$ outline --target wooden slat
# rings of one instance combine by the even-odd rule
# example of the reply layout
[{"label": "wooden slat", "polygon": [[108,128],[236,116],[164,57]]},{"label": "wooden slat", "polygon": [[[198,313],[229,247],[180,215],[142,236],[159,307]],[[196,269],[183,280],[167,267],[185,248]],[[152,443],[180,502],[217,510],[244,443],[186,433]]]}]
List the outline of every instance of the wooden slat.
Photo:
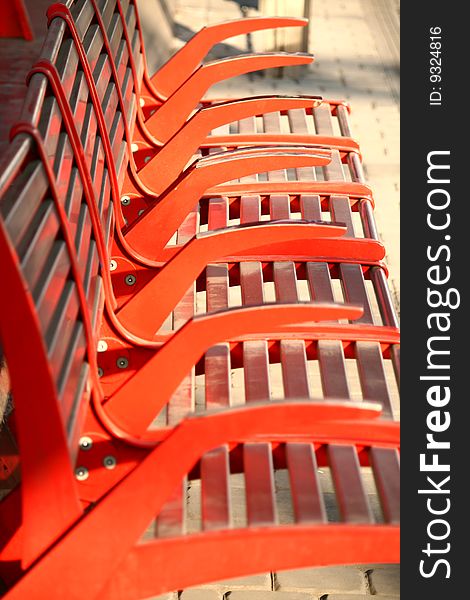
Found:
[{"label": "wooden slat", "polygon": [[[309,132],[307,121],[307,115],[304,109],[294,109],[288,111],[288,119],[291,131],[294,133],[307,135]],[[301,167],[296,169],[296,175],[299,180],[309,180],[313,181],[316,180],[316,175],[314,167]]]},{"label": "wooden slat", "polygon": [[327,263],[307,263],[306,267],[307,271],[307,279],[311,298],[319,302],[334,302],[334,297],[330,272]]},{"label": "wooden slat", "polygon": [[295,443],[290,443],[286,445],[286,456],[295,519],[296,523],[321,522],[326,522],[327,518],[326,511],[317,472],[318,472],[316,458],[311,444]]},{"label": "wooden slat", "polygon": [[[230,405],[230,350],[228,344],[218,344],[207,351],[205,357],[205,396],[207,409]],[[220,263],[206,266],[206,299],[208,312],[224,309],[229,306],[229,284],[228,265]],[[228,221],[228,198],[213,198],[209,200],[208,215],[208,229],[213,230],[225,227]]]},{"label": "wooden slat", "polygon": [[[170,400],[167,411],[167,424],[172,425],[176,424],[185,416],[194,410],[194,367],[189,375],[188,374]],[[185,323],[194,315],[195,303],[195,295],[194,284],[193,282],[187,292],[175,308],[173,315],[175,329],[179,328]],[[179,244],[184,243],[196,233],[198,225],[198,212],[194,209],[187,217],[178,230],[177,241]]]},{"label": "wooden slat", "polygon": [[212,530],[216,529],[227,528],[231,526],[231,508],[229,482],[230,469],[229,468],[229,455],[227,446],[223,446],[205,454],[201,460],[201,491],[202,525],[204,530]]},{"label": "wooden slat", "polygon": [[[300,200],[301,212],[302,218],[308,220],[322,220],[321,207],[320,197],[317,195],[307,195],[305,194],[300,196]],[[304,179],[305,175],[304,176],[303,172],[297,174],[300,179]]]},{"label": "wooden slat", "polygon": [[[247,134],[256,133],[256,117],[247,117],[249,118],[242,119],[238,121],[238,132],[242,134]],[[257,174],[252,174],[250,175],[244,176],[239,179],[240,182],[248,183],[249,182],[255,182],[259,180]]]},{"label": "wooden slat", "polygon": [[275,500],[275,494],[273,470],[273,464],[270,444],[266,443],[245,443],[243,449],[244,475],[245,475],[246,497],[247,517],[248,525],[254,526],[275,524],[277,520],[277,514]]},{"label": "wooden slat", "polygon": [[330,205],[331,221],[340,222],[345,224],[347,228],[346,237],[355,237],[355,232],[349,200],[348,196],[331,196],[330,201]]},{"label": "wooden slat", "polygon": [[64,393],[68,388],[71,391],[76,388],[80,375],[86,350],[86,342],[82,323],[78,321],[75,325],[74,331],[72,335],[70,343],[65,354],[63,363],[57,381],[58,393],[61,401],[64,419],[68,420],[72,408],[73,394],[65,396]]},{"label": "wooden slat", "polygon": [[338,504],[342,518],[346,522],[353,523],[373,523],[373,518],[372,513],[364,487],[360,471],[360,467],[356,450],[353,446],[339,445],[330,445],[328,448],[328,456]]},{"label": "wooden slat", "polygon": [[366,289],[362,270],[360,265],[348,264],[340,264],[340,270],[341,280],[345,301],[349,303],[362,305],[363,310],[363,314],[360,318],[355,320],[355,323],[365,323],[372,324],[373,320],[371,308]]},{"label": "wooden slat", "polygon": [[[313,109],[313,113],[316,132],[322,135],[333,135],[334,133],[332,123],[332,119],[329,107],[323,104]],[[332,152],[332,159],[329,164],[322,168],[326,180],[344,180],[344,175],[340,156],[338,151],[334,150]]]},{"label": "wooden slat", "polygon": [[376,343],[361,342],[356,344],[356,354],[363,399],[378,402],[382,405],[383,412],[382,416],[386,418],[393,418],[392,402],[387,382],[380,345]]},{"label": "wooden slat", "polygon": [[[280,354],[282,369],[284,392],[286,398],[309,398],[309,390],[305,344],[302,340],[282,340],[280,343]],[[276,297],[279,302],[298,302],[298,297],[296,283],[295,267],[293,263],[284,262],[282,263],[277,262],[273,264],[274,272],[274,279],[276,290]]]},{"label": "wooden slat", "polygon": [[[267,113],[262,116],[263,122],[263,128],[266,133],[281,133],[281,116],[279,112],[273,112],[271,113]],[[287,179],[287,175],[286,170],[282,169],[268,172],[268,181],[284,181]]]},{"label": "wooden slat", "polygon": [[342,137],[343,136],[348,137],[352,137],[349,121],[347,108],[343,106],[338,106],[336,111],[339,124]]},{"label": "wooden slat", "polygon": [[399,523],[400,519],[400,470],[398,451],[380,448],[371,448],[370,453],[371,462],[377,489],[380,497],[382,509],[385,521],[389,523]]},{"label": "wooden slat", "polygon": [[46,336],[46,341],[51,368],[55,379],[57,380],[62,362],[74,330],[79,310],[79,302],[75,285],[72,281],[68,281],[61,298]]},{"label": "wooden slat", "polygon": [[[280,345],[280,356],[282,371],[285,398],[308,398],[310,394],[309,389],[305,343],[300,340],[281,340]],[[274,262],[273,267],[275,288],[277,301],[284,303],[294,303],[298,301],[297,281],[294,262]],[[290,219],[290,206],[289,195],[271,195],[270,200],[270,207],[271,219]],[[286,175],[284,170],[282,179],[286,180]]]},{"label": "wooden slat", "polygon": [[[186,496],[187,482],[186,477],[177,488],[170,499],[164,506],[156,520],[155,532],[158,537],[169,537],[184,534],[186,530]],[[169,426],[175,425],[188,414],[195,411],[194,368],[192,368],[190,373],[185,377],[170,400],[166,412],[166,421]],[[178,328],[194,315],[195,307],[195,286],[193,282],[187,292],[175,308],[173,315],[173,328]],[[177,243],[182,244],[186,242],[197,232],[199,220],[198,210],[196,206],[188,215],[178,230],[177,237]]]},{"label": "wooden slat", "polygon": [[[243,343],[243,356],[246,402],[269,400],[271,394],[269,376],[269,360],[266,341],[251,341]],[[262,304],[264,300],[263,280],[261,263],[255,262],[240,263],[240,281],[243,306],[250,305]],[[241,223],[245,223],[259,219],[260,207],[260,196],[243,196],[241,200]]]},{"label": "wooden slat", "polygon": [[56,236],[59,229],[59,223],[55,209],[52,201],[43,202],[44,212],[41,219],[36,225],[34,229],[33,235],[27,247],[21,262],[23,273],[31,289],[34,289],[40,277],[47,259],[49,255]]},{"label": "wooden slat", "polygon": [[98,7],[99,7],[103,22],[106,28],[109,26],[112,16],[116,8],[116,0],[100,0],[98,3]]},{"label": "wooden slat", "polygon": [[322,386],[325,398],[346,399],[350,399],[350,395],[343,350],[341,342],[334,340],[320,340],[317,347]]},{"label": "wooden slat", "polygon": [[65,242],[59,241],[54,243],[52,250],[48,258],[47,264],[41,275],[33,294],[34,299],[43,334],[47,331],[55,309],[64,288],[70,268],[70,263],[65,244]]}]

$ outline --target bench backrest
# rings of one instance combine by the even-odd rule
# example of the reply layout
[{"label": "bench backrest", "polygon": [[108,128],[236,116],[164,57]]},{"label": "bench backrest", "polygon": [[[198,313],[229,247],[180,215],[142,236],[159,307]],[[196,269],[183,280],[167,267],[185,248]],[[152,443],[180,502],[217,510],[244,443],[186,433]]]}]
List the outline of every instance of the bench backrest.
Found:
[{"label": "bench backrest", "polygon": [[[106,61],[96,40],[97,28],[85,14],[88,3],[79,2],[73,5],[78,25],[84,29],[83,43],[100,86],[99,93],[103,103],[106,125],[100,129],[98,112],[92,103],[84,68],[64,20],[54,19],[51,23],[37,71],[31,76],[21,123],[16,127],[14,141],[0,168],[0,251],[4,289],[0,302],[1,313],[10,317],[1,320],[0,335],[11,374],[16,411],[15,418],[21,448],[22,500],[23,520],[32,558],[83,511],[78,500],[72,466],[78,446],[78,438],[91,394],[100,396],[96,358],[97,335],[104,303],[103,282],[109,276],[108,255],[114,225],[112,200],[127,168],[127,144],[123,141],[124,121],[117,105],[115,86],[106,81]],[[45,463],[50,463],[47,478],[38,486],[36,473],[44,471]],[[132,91],[126,109],[132,122]],[[55,65],[56,78],[47,67],[48,63]],[[61,108],[58,101],[61,95],[67,100]],[[66,119],[68,106],[73,112],[72,118]],[[40,508],[47,505],[46,518]]]}]

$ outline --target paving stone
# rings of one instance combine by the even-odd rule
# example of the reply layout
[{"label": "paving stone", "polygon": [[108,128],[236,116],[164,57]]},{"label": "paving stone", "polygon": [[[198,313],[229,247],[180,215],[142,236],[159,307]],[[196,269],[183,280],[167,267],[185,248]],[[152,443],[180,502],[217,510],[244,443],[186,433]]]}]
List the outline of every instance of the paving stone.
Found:
[{"label": "paving stone", "polygon": [[276,574],[277,589],[282,590],[305,588],[316,593],[321,594],[336,592],[366,592],[365,582],[366,580],[364,573],[355,567],[346,566],[348,567],[330,567],[312,568],[290,571],[284,571]]},{"label": "paving stone", "polygon": [[253,590],[258,590],[263,591],[271,590],[272,586],[271,575],[269,572],[264,574],[256,575],[224,580],[216,583],[209,584],[202,586],[198,586],[198,588],[216,588],[221,590],[224,592],[228,592],[232,590],[239,589],[249,588]]},{"label": "paving stone", "polygon": [[203,588],[198,588],[194,589],[188,589],[183,591],[180,596],[180,600],[221,600],[222,594],[218,592],[220,591]]},{"label": "paving stone", "polygon": [[240,578],[236,578],[222,581],[221,585],[225,587],[236,588],[242,588],[247,587],[267,590],[271,590],[271,573],[265,573],[265,574],[249,576]]},{"label": "paving stone", "polygon": [[387,565],[382,567],[377,567],[369,572],[369,579],[372,592],[379,595],[384,594],[395,594],[399,593],[400,583],[400,565]]},{"label": "paving stone", "polygon": [[243,591],[235,591],[227,595],[227,600],[312,600],[316,599],[312,594],[303,592],[274,592],[270,591],[264,592],[256,592],[249,590]]},{"label": "paving stone", "polygon": [[[352,594],[354,595],[348,594],[329,594],[326,596],[322,596],[321,600],[371,600],[371,595],[367,594],[366,595],[362,594],[360,595]],[[397,592],[397,595],[378,595],[376,600],[398,600],[400,596]]]}]

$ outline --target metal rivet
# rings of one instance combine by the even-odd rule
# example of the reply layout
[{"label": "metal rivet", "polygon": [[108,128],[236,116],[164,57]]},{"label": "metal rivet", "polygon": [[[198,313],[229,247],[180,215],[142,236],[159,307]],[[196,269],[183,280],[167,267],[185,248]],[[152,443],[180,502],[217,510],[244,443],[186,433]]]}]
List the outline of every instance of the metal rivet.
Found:
[{"label": "metal rivet", "polygon": [[132,143],[131,146],[131,151],[134,153],[139,150],[139,148],[138,144],[134,143]]},{"label": "metal rivet", "polygon": [[117,261],[113,259],[110,262],[110,271],[113,271],[117,269]]},{"label": "metal rivet", "polygon": [[152,156],[147,156],[144,158],[144,162],[147,163],[150,161],[151,157]]},{"label": "metal rivet", "polygon": [[88,469],[84,467],[77,467],[75,471],[75,476],[78,481],[83,481],[87,479],[89,475]]},{"label": "metal rivet", "polygon": [[141,216],[145,211],[145,209],[140,209],[138,212],[138,216]]},{"label": "metal rivet", "polygon": [[153,115],[156,111],[156,109],[152,109],[150,113],[150,115]]},{"label": "metal rivet", "polygon": [[144,98],[140,98],[139,100],[141,108],[142,107],[145,105],[145,100]]},{"label": "metal rivet", "polygon": [[131,203],[131,200],[129,196],[125,196],[121,197],[121,203],[122,205],[127,206]]},{"label": "metal rivet", "polygon": [[127,368],[129,363],[127,358],[123,357],[119,357],[116,362],[117,367],[121,369],[123,369]]},{"label": "metal rivet", "polygon": [[133,286],[136,282],[136,278],[134,275],[130,274],[126,276],[125,281],[126,285],[131,286]]},{"label": "metal rivet", "polygon": [[93,441],[90,437],[86,436],[84,436],[80,438],[79,443],[80,450],[87,451],[91,449],[93,445]]},{"label": "metal rivet", "polygon": [[111,470],[115,468],[117,463],[116,459],[114,456],[108,455],[103,460],[103,465],[106,469]]},{"label": "metal rivet", "polygon": [[108,345],[106,341],[104,340],[100,340],[98,341],[97,350],[99,352],[104,352],[108,349]]},{"label": "metal rivet", "polygon": [[102,368],[100,367],[98,367],[98,376],[101,378],[103,376],[104,372]]}]

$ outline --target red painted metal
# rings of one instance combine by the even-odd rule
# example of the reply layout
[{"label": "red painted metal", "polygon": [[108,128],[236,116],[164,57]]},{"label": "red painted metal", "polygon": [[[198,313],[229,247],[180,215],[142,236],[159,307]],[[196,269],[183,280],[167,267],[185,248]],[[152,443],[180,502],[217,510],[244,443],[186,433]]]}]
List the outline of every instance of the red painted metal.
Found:
[{"label": "red painted metal", "polygon": [[[230,134],[229,140],[223,136],[207,136],[211,130],[227,122],[273,111],[284,111],[292,109],[311,107],[315,100],[298,97],[255,97],[210,106],[197,111],[173,137],[151,157],[151,167],[155,172],[159,172],[159,177],[152,180],[151,187],[153,193],[160,194],[177,178],[202,144],[206,147],[222,147],[229,143],[234,147],[252,146],[287,145],[291,144],[308,145],[317,148],[336,148],[346,155],[351,152],[359,152],[359,146],[352,138],[342,137],[310,135],[257,133],[252,135],[240,134]],[[147,156],[152,156],[152,148],[144,148]],[[145,165],[139,174],[140,179],[146,169]]]},{"label": "red painted metal", "polygon": [[[169,399],[181,380],[207,349],[221,341],[259,339],[295,339],[297,332],[303,338],[385,342],[391,344],[399,342],[399,336],[396,328],[344,325],[320,325],[318,321],[340,318],[357,319],[362,313],[362,308],[343,305],[299,304],[288,305],[277,304],[225,310],[195,317],[166,339],[160,350],[152,355],[138,370],[106,403],[106,410],[121,429],[126,430],[130,422],[133,434],[141,435]],[[158,394],[149,403],[132,411],[134,399],[150,388],[158,373],[172,373],[159,382]],[[146,324],[145,316],[141,316],[141,323],[133,322],[133,329]]]},{"label": "red painted metal", "polygon": [[[338,443],[351,445],[358,448],[378,447],[396,449],[399,444],[398,424],[357,417],[352,428],[350,418],[330,420],[326,415],[331,415],[332,407],[309,403],[301,404],[290,402],[286,404],[250,407],[183,421],[165,441],[153,450],[32,568],[6,596],[9,600],[23,597],[39,598],[52,573],[61,574],[49,592],[51,598],[97,597],[101,589],[128,556],[130,552],[141,552],[139,545],[133,550],[138,538],[172,492],[181,478],[188,472],[203,453],[224,443],[248,439],[286,440],[292,437],[309,439],[320,446]],[[361,525],[322,526],[331,529],[330,545],[338,532],[339,543],[345,539],[351,541],[346,550],[334,543],[335,551],[326,555],[331,562],[341,561],[362,562],[363,557],[381,556],[392,562],[398,560],[398,527],[379,525],[365,527],[361,536]],[[255,528],[247,537],[248,542],[253,541],[253,546],[262,549],[296,531],[312,548],[315,544],[315,537],[306,535],[323,531],[316,526],[298,526],[294,528],[267,530]],[[172,560],[168,565],[168,578],[161,583],[150,581],[146,584],[159,591],[169,591],[180,585],[175,577],[180,572],[181,562]],[[277,566],[286,562],[290,566],[303,566],[306,560],[304,552],[293,551],[288,558],[281,550],[284,544],[278,544],[278,554],[268,554],[268,560]],[[200,554],[204,555],[206,538],[209,550],[225,546],[218,536],[209,532],[192,537]],[[210,577],[227,572],[228,567],[219,564],[213,569],[204,574]],[[243,534],[235,531],[227,534],[227,551],[232,553],[234,549],[231,540]],[[154,542],[146,548],[156,558],[159,554],[159,542]],[[234,560],[234,572],[250,567],[243,561]],[[390,544],[386,552],[379,550],[385,541]],[[198,574],[188,575],[188,579],[198,580]],[[133,563],[131,559],[129,565],[134,581]],[[257,570],[265,562],[254,562]],[[130,588],[137,592],[135,581]],[[178,462],[174,461],[175,454],[179,456]],[[124,519],[127,527],[121,527]],[[313,422],[315,433],[311,432]],[[381,544],[377,545],[376,535]]]},{"label": "red painted metal", "polygon": [[2,17],[0,21],[0,38],[18,37],[22,37],[26,40],[30,41],[34,38],[29,20],[28,13],[24,4],[24,0],[9,0],[2,2]]},{"label": "red painted metal", "polygon": [[[147,123],[167,143],[138,173],[131,157],[127,179],[145,191],[144,212],[126,228],[118,197],[125,194],[115,160],[116,144],[123,142],[130,157],[132,130],[144,126],[142,110],[129,119],[129,93],[119,88],[118,70],[96,0],[91,0],[102,36],[102,55],[107,53],[123,125],[117,141],[108,126],[83,42],[85,34],[72,19],[73,2],[53,6],[48,14],[52,23],[59,17],[66,22],[88,90],[87,99],[97,123],[91,135],[101,137],[103,162],[110,177],[116,225],[105,231],[89,162],[90,145],[81,141],[81,127],[55,65],[42,59],[33,70],[29,86],[44,76],[56,101],[83,191],[81,206],[90,223],[81,233],[85,243],[96,244],[106,312],[92,310],[85,289],[73,223],[64,206],[66,199],[36,125],[44,105],[31,97],[25,120],[14,128],[12,151],[0,166],[0,197],[29,165],[43,170],[70,265],[68,283],[75,285],[78,301],[76,314],[70,313],[71,324],[85,329],[83,367],[88,373],[74,409],[84,414],[72,437],[54,374],[56,369],[38,306],[39,289],[30,287],[17,239],[13,244],[9,219],[0,222],[0,257],[9,294],[0,296],[0,335],[7,357],[15,402],[13,430],[18,434],[22,482],[0,505],[0,574],[7,586],[6,598],[47,598],[145,597],[212,580],[283,568],[398,560],[398,424],[389,421],[391,408],[382,361],[391,359],[397,368],[399,335],[385,282],[382,245],[377,241],[371,189],[364,184],[357,144],[350,138],[344,103],[317,106],[318,98],[251,98],[219,105],[207,104],[186,122],[210,82],[268,64],[308,62],[310,57],[271,55],[240,57],[197,67],[212,44],[236,32],[299,24],[302,20],[274,19],[241,20],[202,30],[151,82],[144,62],[143,82],[139,82],[123,9],[116,1],[134,82],[138,102],[141,83],[144,94],[169,96],[157,112],[171,117],[168,128],[151,116]],[[219,124],[273,111],[310,110],[314,104],[318,136],[306,135],[302,119],[295,118],[298,133],[282,136],[279,117],[267,119],[266,133],[232,134],[231,152],[212,153],[183,170],[190,156],[203,144],[217,150],[226,138],[206,136]],[[165,514],[167,500],[179,515],[184,496],[173,494],[186,478],[202,478],[203,533],[138,541],[152,520]],[[191,381],[190,372],[205,376],[206,406],[230,405],[230,368],[244,368],[247,407],[184,418],[193,411],[191,390],[174,413],[173,392]],[[288,467],[294,506],[294,525],[277,527],[272,469]],[[248,527],[233,530],[227,493],[230,473],[245,474]],[[317,466],[331,467],[342,522],[327,523],[316,477]],[[385,522],[375,524],[363,488],[361,467],[373,468]],[[345,358],[356,360],[364,399],[380,401],[384,420],[377,405],[350,403]],[[286,402],[255,403],[270,397],[269,362],[281,363]],[[324,399],[317,403],[308,400],[307,358],[318,360]],[[363,277],[371,278],[384,325],[375,325]],[[299,302],[295,270],[303,271],[315,302]],[[207,293],[207,313],[194,316],[195,290]],[[229,285],[241,286],[242,307],[228,308]],[[333,304],[332,274],[340,279],[346,304]],[[277,303],[264,304],[263,277],[274,283]],[[113,285],[127,268],[136,275],[134,288]],[[366,238],[355,238],[351,210],[358,210]],[[167,425],[148,429],[162,408],[168,409]],[[325,181],[308,180],[306,168],[322,167]],[[337,113],[343,137],[332,136],[330,116]],[[197,203],[210,231],[198,234]],[[114,238],[115,274],[110,273],[108,250]],[[260,222],[262,203],[269,202],[270,223]],[[304,220],[289,221],[292,200]],[[185,66],[171,84],[169,75],[182,60]],[[298,169],[298,181],[287,181],[287,168]],[[96,356],[97,333],[108,350]],[[230,209],[241,224],[227,228]],[[342,163],[349,165],[352,181],[344,181]],[[173,324],[167,331],[160,326],[173,311]],[[258,182],[254,174],[269,171],[268,182]],[[323,208],[329,210],[333,223],[321,222]],[[177,246],[165,246],[177,230]],[[87,436],[77,454],[77,436]],[[73,478],[75,466],[88,477]],[[102,381],[98,377],[98,364],[105,367]],[[49,50],[59,42],[49,38]]]},{"label": "red painted metal", "polygon": [[214,45],[228,38],[238,35],[250,33],[256,31],[286,27],[306,27],[308,19],[296,18],[272,17],[252,17],[220,23],[202,28],[150,78],[151,83],[157,97],[163,100],[167,98],[181,86],[197,68]]},{"label": "red painted metal", "polygon": [[[7,357],[15,402],[15,417],[21,449],[22,503],[22,526],[25,532],[22,554],[22,566],[26,567],[55,539],[62,533],[64,526],[68,526],[80,516],[81,512],[77,497],[57,396],[47,357],[44,351],[43,336],[37,317],[32,310],[32,299],[25,291],[25,284],[20,275],[17,264],[17,256],[0,221],[0,254],[2,265],[2,274],[9,293],[0,295],[0,309],[2,315],[9,315],[8,319],[0,318],[0,335]],[[78,271],[74,244],[67,235],[67,227],[62,227],[75,277]],[[48,175],[57,209],[65,224],[66,217],[54,191],[53,177],[49,170]],[[82,316],[89,329],[89,314],[82,294]],[[38,486],[38,475],[44,472],[45,464],[50,475]],[[36,138],[37,148],[45,161],[45,156],[40,140]],[[47,414],[42,427],[35,426],[43,420],[43,414]],[[37,389],[33,397],[31,389]],[[2,185],[0,195],[5,190]],[[34,130],[30,133],[34,138]]]}]

